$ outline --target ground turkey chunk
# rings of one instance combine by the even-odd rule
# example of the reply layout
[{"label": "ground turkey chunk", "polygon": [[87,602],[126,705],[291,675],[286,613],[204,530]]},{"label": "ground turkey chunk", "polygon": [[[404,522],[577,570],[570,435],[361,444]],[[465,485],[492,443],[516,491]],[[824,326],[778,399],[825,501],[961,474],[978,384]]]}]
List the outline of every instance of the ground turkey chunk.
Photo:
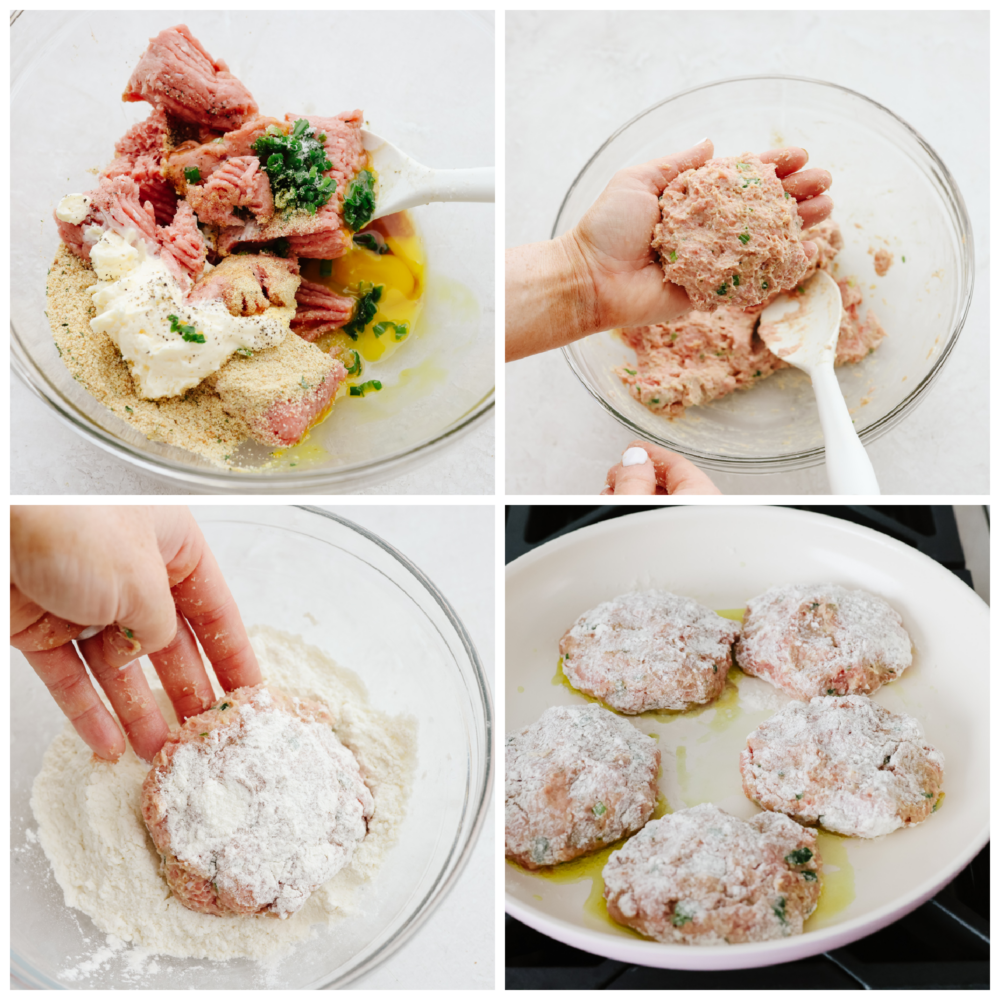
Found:
[{"label": "ground turkey chunk", "polygon": [[682,710],[715,700],[723,691],[731,659],[731,648],[741,629],[738,623],[724,618],[690,598],[663,591],[651,590],[629,593],[603,603],[581,616],[559,641],[564,673],[575,688],[598,698],[622,713],[633,714],[656,709]]},{"label": "ground turkey chunk", "polygon": [[859,589],[850,590],[831,583],[774,587],[748,602],[742,633],[734,648],[737,665],[746,673],[764,679],[802,702],[823,695],[867,694],[900,677],[912,662],[912,643],[899,615],[884,599]]},{"label": "ground turkey chunk", "polygon": [[773,165],[764,163],[749,152],[739,157],[712,159],[701,168],[685,171],[668,184],[660,198],[661,220],[654,228],[652,246],[659,253],[665,280],[684,286],[696,310],[711,310],[721,305],[745,307],[758,305],[776,290],[792,287],[802,278],[808,265],[800,239],[801,225],[795,200],[786,194]]},{"label": "ground turkey chunk", "polygon": [[208,711],[188,719],[160,750],[142,786],[142,815],[161,859],[161,871],[177,900],[190,909],[219,916],[264,914],[285,918],[302,908],[311,893],[346,865],[365,836],[375,805],[354,754],[337,739],[328,709],[322,703],[291,698],[261,685],[230,692]]},{"label": "ground turkey chunk", "polygon": [[[634,398],[652,410],[673,418],[682,416],[687,407],[707,404],[738,390],[750,388],[788,364],[772,354],[757,333],[760,314],[767,302],[745,310],[725,305],[710,313],[691,310],[676,321],[649,326],[624,328],[621,332],[624,342],[636,352],[636,365],[621,365],[614,370]],[[875,351],[886,334],[870,307],[862,320],[860,312],[862,297],[856,282],[851,278],[838,280],[843,307],[835,364],[856,363]],[[818,268],[830,272],[833,260],[844,244],[837,222],[828,219],[803,233],[819,249],[799,281],[804,283]]]},{"label": "ground turkey chunk", "polygon": [[909,716],[892,713],[861,694],[844,697],[817,697],[807,703],[795,702],[786,706],[749,735],[739,759],[745,795],[764,809],[784,813],[803,825],[818,824],[840,835],[873,838],[925,821],[938,804],[943,777],[944,756],[925,741],[919,723]]},{"label": "ground turkey chunk", "polygon": [[639,732],[631,723],[597,704],[580,707],[553,706],[545,711],[536,723],[506,737],[505,831],[507,856],[531,869],[557,864],[596,851],[641,828],[653,813],[656,800],[660,752],[651,738]]},{"label": "ground turkey chunk", "polygon": [[706,803],[662,817],[650,823],[610,858],[603,871],[608,912],[613,919],[661,942],[704,945],[738,944],[777,939],[802,933],[804,921],[815,909],[819,898],[822,861],[816,849],[816,834],[778,814],[762,812],[746,822]]}]

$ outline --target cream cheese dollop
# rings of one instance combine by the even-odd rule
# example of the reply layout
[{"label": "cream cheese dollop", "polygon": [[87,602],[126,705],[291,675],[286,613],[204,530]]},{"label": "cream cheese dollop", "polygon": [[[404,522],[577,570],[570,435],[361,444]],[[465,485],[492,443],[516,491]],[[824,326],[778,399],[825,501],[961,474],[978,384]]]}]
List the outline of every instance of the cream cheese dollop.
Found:
[{"label": "cream cheese dollop", "polygon": [[107,334],[128,364],[141,396],[147,400],[181,395],[221,368],[236,351],[247,353],[278,345],[289,333],[296,307],[272,307],[257,316],[232,316],[220,299],[187,303],[184,291],[159,257],[148,253],[140,238],[134,244],[117,234],[107,231],[91,250],[91,260],[100,279],[91,291],[97,314],[90,322],[92,330]]},{"label": "cream cheese dollop", "polygon": [[76,225],[82,223],[89,212],[90,204],[86,196],[80,193],[74,193],[64,196],[60,201],[56,210],[56,216],[60,221]]}]

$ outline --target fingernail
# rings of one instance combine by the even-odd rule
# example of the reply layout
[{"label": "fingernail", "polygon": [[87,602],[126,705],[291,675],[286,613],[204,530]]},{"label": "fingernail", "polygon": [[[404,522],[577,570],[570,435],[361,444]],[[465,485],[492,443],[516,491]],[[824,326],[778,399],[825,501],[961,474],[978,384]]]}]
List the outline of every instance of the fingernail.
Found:
[{"label": "fingernail", "polygon": [[110,643],[115,651],[124,655],[133,656],[139,652],[141,647],[139,641],[135,639],[134,634],[131,629],[116,626],[113,632],[110,633],[109,639]]},{"label": "fingernail", "polygon": [[626,450],[622,457],[622,463],[623,467],[635,466],[644,464],[650,459],[647,453],[644,449],[637,447],[631,447]]},{"label": "fingernail", "polygon": [[698,141],[695,145],[696,146],[700,145],[708,141],[708,137],[706,137],[699,140]]}]

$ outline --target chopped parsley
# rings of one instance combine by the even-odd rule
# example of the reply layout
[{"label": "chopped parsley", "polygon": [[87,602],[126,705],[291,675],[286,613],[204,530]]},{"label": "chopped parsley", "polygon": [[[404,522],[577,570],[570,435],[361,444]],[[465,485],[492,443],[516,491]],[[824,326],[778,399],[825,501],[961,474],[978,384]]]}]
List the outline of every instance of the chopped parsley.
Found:
[{"label": "chopped parsley", "polygon": [[677,254],[675,250],[671,250],[669,257],[669,262],[675,262],[677,259]]},{"label": "chopped parsley", "polygon": [[360,296],[351,320],[341,329],[355,340],[377,313],[377,304],[381,297],[384,285],[375,286],[367,282],[361,282],[358,289]]},{"label": "chopped parsley", "polygon": [[336,189],[336,181],[322,174],[333,167],[324,148],[325,134],[319,133],[304,119],[298,119],[287,136],[279,126],[272,125],[253,143],[252,148],[259,158],[270,180],[276,209],[284,211],[303,210],[315,215],[318,208],[326,204]]},{"label": "chopped parsley", "polygon": [[200,175],[200,171],[198,167],[188,167],[190,168],[185,168],[184,173],[185,180],[189,183],[199,183],[201,179]]},{"label": "chopped parsley", "polygon": [[128,628],[124,628],[123,630],[128,639],[133,640],[134,638],[134,634],[132,630]]},{"label": "chopped parsley", "polygon": [[358,233],[352,238],[355,245],[364,248],[382,255],[389,253],[389,249],[381,235],[373,232]]},{"label": "chopped parsley", "polygon": [[785,199],[789,199],[790,197],[789,193],[786,191],[785,190],[784,195]]},{"label": "chopped parsley", "polygon": [[231,703],[225,702],[218,706],[219,711],[220,710],[225,710],[232,706],[229,704]]},{"label": "chopped parsley", "polygon": [[803,847],[793,851],[785,856],[784,860],[790,864],[795,865],[799,865],[806,864],[813,857],[813,853],[808,847]]},{"label": "chopped parsley", "polygon": [[786,905],[786,901],[784,897],[779,897],[777,901],[772,904],[772,910],[782,924],[786,924],[787,920],[785,911]]},{"label": "chopped parsley", "polygon": [[734,274],[732,277],[734,287],[738,287],[740,284],[740,278],[739,274]]},{"label": "chopped parsley", "polygon": [[210,734],[207,732],[203,732],[198,735],[201,737],[206,737]]},{"label": "chopped parsley", "polygon": [[697,904],[692,901],[679,901],[676,906],[671,921],[674,927],[678,927],[682,926],[691,921],[697,912]]},{"label": "chopped parsley", "polygon": [[358,351],[350,351],[354,358],[351,366],[346,369],[348,375],[356,375],[360,374],[361,368],[361,358]]},{"label": "chopped parsley", "polygon": [[130,413],[132,415],[133,411],[131,407],[126,405],[125,408],[126,412]]},{"label": "chopped parsley", "polygon": [[923,794],[925,798],[933,798],[933,793],[928,792],[924,792]]},{"label": "chopped parsley", "polygon": [[817,880],[817,874],[812,871],[805,871],[800,873],[805,880],[812,882]]},{"label": "chopped parsley", "polygon": [[376,380],[370,380],[358,385],[350,386],[350,396],[359,396],[363,397],[368,391],[378,391],[382,389],[382,385],[380,381]]},{"label": "chopped parsley", "polygon": [[739,234],[738,238],[743,245],[745,245],[750,242],[751,237],[749,233],[745,232],[746,233]]},{"label": "chopped parsley", "polygon": [[373,327],[373,332],[377,338],[381,336],[390,328],[393,328],[395,339],[398,341],[403,339],[408,333],[408,323],[404,321],[403,323],[397,324],[391,321],[384,321],[377,324]]},{"label": "chopped parsley", "polygon": [[723,295],[727,294],[728,290],[728,284],[724,282],[716,291],[716,295]]},{"label": "chopped parsley", "polygon": [[625,368],[624,371],[628,374],[632,376],[636,376],[637,372],[636,371]]},{"label": "chopped parsley", "polygon": [[768,290],[769,286],[768,282],[766,280],[762,282],[762,289],[764,290]]},{"label": "chopped parsley", "polygon": [[802,799],[804,793],[799,793],[795,795],[795,799],[798,801]]},{"label": "chopped parsley", "polygon": [[606,807],[603,803],[599,801],[592,809],[593,814],[597,817],[601,816],[607,811]]},{"label": "chopped parsley", "polygon": [[829,696],[836,695],[837,693],[835,689],[826,689],[826,694]]},{"label": "chopped parsley", "polygon": [[355,231],[362,229],[371,221],[375,211],[375,198],[373,188],[375,178],[373,173],[368,170],[362,170],[357,175],[348,188],[343,207],[344,218],[349,228]]},{"label": "chopped parsley", "polygon": [[815,602],[810,604],[810,610],[815,610],[818,608],[819,604],[818,602]]},{"label": "chopped parsley", "polygon": [[549,850],[549,842],[547,838],[543,837],[538,837],[533,840],[531,850],[531,859],[535,864],[542,863]]},{"label": "chopped parsley", "polygon": [[204,335],[196,332],[194,326],[180,323],[179,318],[176,314],[169,314],[167,318],[171,321],[171,331],[182,335],[183,341],[202,344],[206,342]]}]

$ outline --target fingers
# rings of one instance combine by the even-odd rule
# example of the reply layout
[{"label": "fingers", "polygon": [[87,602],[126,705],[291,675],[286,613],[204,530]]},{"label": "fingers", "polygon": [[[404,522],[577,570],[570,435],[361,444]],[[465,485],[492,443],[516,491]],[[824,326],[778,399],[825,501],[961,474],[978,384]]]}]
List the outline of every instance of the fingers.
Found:
[{"label": "fingers", "polygon": [[73,623],[48,613],[44,613],[37,621],[11,636],[10,644],[24,652],[49,650],[70,642],[85,630],[86,626]]},{"label": "fingers", "polygon": [[719,491],[706,474],[702,472],[687,459],[664,448],[639,440],[630,443],[629,448],[637,447],[646,451],[654,467],[657,484],[666,490],[668,495],[720,495]]},{"label": "fingers", "polygon": [[802,170],[784,179],[782,183],[785,191],[799,202],[812,198],[826,191],[832,184],[832,176],[827,170],[817,169]]},{"label": "fingers", "polygon": [[73,645],[63,645],[56,649],[42,652],[24,652],[25,657],[52,695],[56,703],[84,741],[100,759],[115,762],[125,750],[125,741],[120,729],[95,691]]},{"label": "fingers", "polygon": [[642,447],[630,447],[623,454],[621,463],[609,470],[607,481],[614,495],[654,495],[656,490],[656,473],[647,453]]},{"label": "fingers", "polygon": [[138,661],[119,667],[109,664],[105,657],[102,637],[98,635],[79,643],[80,650],[92,673],[108,697],[114,711],[124,728],[130,744],[137,755],[146,762],[151,761],[168,737],[169,730],[149,687]]},{"label": "fingers", "polygon": [[188,623],[178,616],[177,629],[174,638],[168,646],[149,657],[172,703],[179,722],[183,723],[186,719],[207,709],[215,702],[215,696],[193,633]]},{"label": "fingers", "polygon": [[778,177],[783,178],[801,169],[808,161],[808,154],[806,150],[798,147],[786,147],[782,148],[769,150],[758,155],[762,162],[773,164]]},{"label": "fingers", "polygon": [[828,195],[819,195],[815,197],[798,203],[798,211],[804,230],[825,220],[831,215],[833,208],[833,201]]},{"label": "fingers", "polygon": [[222,688],[226,691],[261,683],[261,673],[238,610],[215,558],[206,545],[196,568],[188,577],[176,585],[172,591],[177,608],[190,624],[215,671]]},{"label": "fingers", "polygon": [[649,161],[631,168],[624,172],[632,173],[646,183],[658,197],[667,185],[683,171],[703,166],[713,156],[714,146],[710,140],[705,139],[689,149],[663,158]]}]

